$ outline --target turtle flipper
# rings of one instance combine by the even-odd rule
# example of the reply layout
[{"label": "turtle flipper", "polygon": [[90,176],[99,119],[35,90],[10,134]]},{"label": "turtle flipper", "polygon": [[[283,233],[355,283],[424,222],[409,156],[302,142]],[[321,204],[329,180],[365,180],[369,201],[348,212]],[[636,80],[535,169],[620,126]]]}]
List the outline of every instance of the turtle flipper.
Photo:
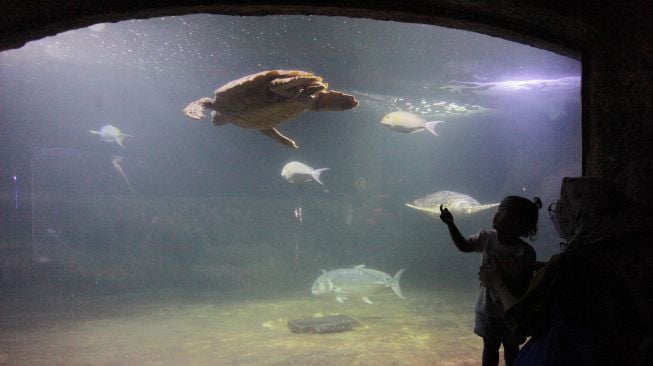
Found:
[{"label": "turtle flipper", "polygon": [[190,118],[198,120],[202,119],[204,116],[204,111],[205,105],[212,102],[212,98],[205,97],[193,102],[192,102],[183,109],[184,114]]},{"label": "turtle flipper", "polygon": [[435,210],[430,210],[426,208],[420,207],[417,206],[409,203],[405,203],[405,206],[412,208],[436,219],[440,216],[439,212],[433,211]]},{"label": "turtle flipper", "polygon": [[298,148],[297,144],[291,139],[287,137],[282,134],[277,130],[273,128],[271,129],[266,129],[260,130],[261,133],[274,139],[285,145],[294,149]]}]

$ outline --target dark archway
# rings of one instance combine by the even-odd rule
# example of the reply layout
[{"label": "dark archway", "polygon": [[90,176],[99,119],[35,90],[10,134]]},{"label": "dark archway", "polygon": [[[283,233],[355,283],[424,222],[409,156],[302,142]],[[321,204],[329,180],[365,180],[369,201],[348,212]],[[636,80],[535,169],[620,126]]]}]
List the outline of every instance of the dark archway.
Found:
[{"label": "dark archway", "polygon": [[[584,40],[593,34],[592,25],[570,16],[572,11],[563,7],[558,8],[548,5],[537,5],[537,1],[515,2],[511,6],[498,5],[491,1],[452,1],[433,0],[402,3],[388,1],[344,3],[324,1],[250,1],[246,2],[228,1],[213,2],[207,1],[161,1],[154,5],[146,6],[124,1],[110,3],[73,1],[63,8],[45,1],[37,1],[18,4],[14,7],[10,6],[2,17],[0,49],[21,47],[25,42],[68,30],[87,26],[101,22],[115,22],[128,19],[199,13],[215,13],[231,15],[260,16],[275,14],[289,14],[346,16],[429,24],[469,30],[535,46],[578,58],[583,49]],[[33,6],[24,6],[32,2]]]}]

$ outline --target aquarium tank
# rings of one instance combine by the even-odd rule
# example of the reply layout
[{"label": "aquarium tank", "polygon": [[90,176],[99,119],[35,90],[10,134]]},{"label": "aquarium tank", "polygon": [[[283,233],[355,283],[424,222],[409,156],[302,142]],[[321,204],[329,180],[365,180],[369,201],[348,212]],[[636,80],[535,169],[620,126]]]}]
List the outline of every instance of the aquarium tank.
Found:
[{"label": "aquarium tank", "polygon": [[449,209],[465,238],[491,226],[499,202],[509,194],[542,199],[537,236],[523,239],[535,248],[538,260],[546,260],[561,249],[545,208],[558,198],[562,177],[581,175],[580,60],[478,33],[428,25],[324,16],[285,16],[245,17],[199,14],[98,24],[38,40],[0,54],[0,284],[0,365],[480,365],[482,340],[473,333],[480,253],[460,253],[439,217],[439,204]]}]

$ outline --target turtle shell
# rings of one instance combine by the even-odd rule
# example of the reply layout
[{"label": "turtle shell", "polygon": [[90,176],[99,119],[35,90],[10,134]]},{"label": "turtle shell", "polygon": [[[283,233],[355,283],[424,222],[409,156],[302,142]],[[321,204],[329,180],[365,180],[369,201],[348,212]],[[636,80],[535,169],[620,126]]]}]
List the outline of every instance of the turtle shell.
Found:
[{"label": "turtle shell", "polygon": [[270,129],[283,122],[291,120],[308,110],[314,105],[319,93],[327,88],[327,84],[322,82],[322,78],[308,72],[293,70],[271,70],[249,75],[230,82],[217,89],[211,107],[215,112],[213,119],[216,124],[229,122],[243,128]]},{"label": "turtle shell", "polygon": [[449,209],[450,212],[455,215],[469,215],[498,206],[500,203],[481,204],[475,199],[467,195],[461,193],[450,191],[439,191],[417,199],[411,203],[404,204],[409,207],[417,210],[427,215],[438,219],[440,215],[440,205]]},{"label": "turtle shell", "polygon": [[183,110],[184,114],[188,117],[200,121],[204,116],[205,108],[212,109],[212,120],[214,125],[222,125],[228,123],[244,128],[255,129],[289,147],[297,148],[297,144],[291,139],[281,134],[275,127],[281,123],[292,120],[308,110],[321,111],[342,111],[351,109],[357,106],[358,102],[354,96],[336,91],[327,90],[328,84],[322,82],[322,78],[311,73],[297,70],[270,70],[246,76],[223,85],[215,91],[213,98],[203,97],[187,105]]}]

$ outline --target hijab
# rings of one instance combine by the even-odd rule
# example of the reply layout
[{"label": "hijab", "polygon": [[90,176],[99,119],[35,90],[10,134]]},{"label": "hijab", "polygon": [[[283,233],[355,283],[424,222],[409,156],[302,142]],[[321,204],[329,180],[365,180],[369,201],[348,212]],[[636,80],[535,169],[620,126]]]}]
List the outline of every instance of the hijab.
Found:
[{"label": "hijab", "polygon": [[589,244],[633,232],[637,232],[651,225],[650,217],[638,214],[634,206],[614,183],[608,179],[597,177],[565,177],[562,183],[560,198],[557,205],[556,214],[562,237],[568,239],[568,247]]}]

